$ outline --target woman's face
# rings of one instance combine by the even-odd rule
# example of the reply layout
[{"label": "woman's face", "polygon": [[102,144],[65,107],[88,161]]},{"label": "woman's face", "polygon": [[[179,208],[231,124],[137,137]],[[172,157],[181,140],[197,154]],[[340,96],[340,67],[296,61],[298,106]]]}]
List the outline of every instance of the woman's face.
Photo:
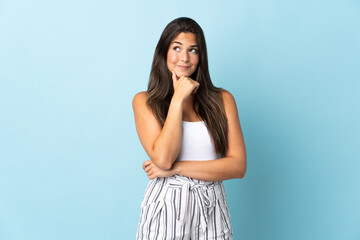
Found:
[{"label": "woman's face", "polygon": [[192,33],[180,33],[174,38],[169,47],[167,55],[167,66],[170,71],[174,71],[178,77],[184,76],[189,77],[194,73],[197,67],[199,61],[198,44],[196,39],[196,35]]}]

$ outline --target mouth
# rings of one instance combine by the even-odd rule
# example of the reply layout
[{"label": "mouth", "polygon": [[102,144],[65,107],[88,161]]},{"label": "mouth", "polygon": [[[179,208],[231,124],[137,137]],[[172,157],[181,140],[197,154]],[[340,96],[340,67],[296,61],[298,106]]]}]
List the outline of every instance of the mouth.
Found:
[{"label": "mouth", "polygon": [[185,70],[190,68],[190,66],[177,65],[178,68]]}]

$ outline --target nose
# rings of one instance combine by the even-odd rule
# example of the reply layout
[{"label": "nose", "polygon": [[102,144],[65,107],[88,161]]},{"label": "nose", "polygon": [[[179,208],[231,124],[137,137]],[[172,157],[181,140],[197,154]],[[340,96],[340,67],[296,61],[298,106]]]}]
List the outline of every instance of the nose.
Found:
[{"label": "nose", "polygon": [[189,55],[188,51],[183,51],[181,54],[181,59],[180,57],[181,61],[185,62],[189,62]]}]

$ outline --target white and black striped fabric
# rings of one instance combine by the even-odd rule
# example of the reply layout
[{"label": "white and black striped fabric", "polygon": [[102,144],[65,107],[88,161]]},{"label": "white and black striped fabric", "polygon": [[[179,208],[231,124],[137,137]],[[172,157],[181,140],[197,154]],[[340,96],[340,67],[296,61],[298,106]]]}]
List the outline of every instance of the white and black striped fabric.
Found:
[{"label": "white and black striped fabric", "polygon": [[233,240],[233,235],[230,216],[228,208],[224,186],[222,181],[212,182],[204,181],[186,177],[179,175],[165,178],[156,178],[150,181],[147,186],[141,206],[141,213],[136,236],[136,240],[205,240],[215,239],[220,240]]}]

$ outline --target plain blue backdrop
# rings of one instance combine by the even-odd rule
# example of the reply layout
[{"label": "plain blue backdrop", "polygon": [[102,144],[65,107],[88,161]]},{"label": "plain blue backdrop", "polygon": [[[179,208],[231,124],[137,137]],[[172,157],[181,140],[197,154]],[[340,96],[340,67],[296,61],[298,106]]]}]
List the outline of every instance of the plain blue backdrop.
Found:
[{"label": "plain blue backdrop", "polygon": [[0,5],[0,240],[121,240],[134,239],[143,195],[148,180],[141,167],[147,157],[136,134],[131,103],[133,97],[137,92],[146,90],[154,50],[161,33],[168,22],[180,16],[187,16],[196,20],[203,28],[207,42],[211,77],[215,85],[229,90],[236,100],[247,149],[248,169],[245,178],[224,181],[227,192],[235,239],[262,240],[344,239],[351,240],[360,239],[360,141],[359,137],[360,67],[360,2],[356,0],[289,1],[285,0],[252,1],[248,0],[232,1],[48,1],[1,0]]}]

